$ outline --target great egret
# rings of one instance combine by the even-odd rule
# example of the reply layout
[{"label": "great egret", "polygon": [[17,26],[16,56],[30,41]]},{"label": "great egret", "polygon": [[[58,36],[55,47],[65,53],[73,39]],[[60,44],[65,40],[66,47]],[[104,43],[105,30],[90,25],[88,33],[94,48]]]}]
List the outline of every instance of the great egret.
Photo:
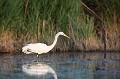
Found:
[{"label": "great egret", "polygon": [[[55,45],[57,42],[57,37],[58,39],[59,35],[62,35],[69,38],[69,37],[62,32],[58,32],[55,36],[55,38],[53,44],[52,44],[49,46],[45,45],[47,44],[40,43],[36,43],[28,44],[22,48],[22,52],[27,53],[25,54],[36,53],[40,54],[49,52]],[[38,58],[38,55],[37,56]]]}]

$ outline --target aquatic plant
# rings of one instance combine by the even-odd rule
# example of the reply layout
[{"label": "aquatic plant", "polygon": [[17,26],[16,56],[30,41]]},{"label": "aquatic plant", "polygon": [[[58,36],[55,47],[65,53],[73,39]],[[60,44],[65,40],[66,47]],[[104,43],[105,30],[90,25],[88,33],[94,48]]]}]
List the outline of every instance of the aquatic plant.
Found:
[{"label": "aquatic plant", "polygon": [[[63,31],[64,32],[72,38],[68,41],[63,38],[59,40],[56,47],[51,51],[59,51],[78,50],[82,51],[99,50],[105,51],[108,50],[113,50],[115,51],[120,50],[119,41],[120,37],[119,26],[120,26],[119,21],[120,14],[119,13],[119,7],[120,2],[117,0],[110,0],[110,5],[106,1],[92,0],[94,1],[78,0],[51,0],[53,1],[47,0],[16,0],[0,0],[0,27],[1,46],[0,50],[3,51],[3,49],[6,49],[8,45],[6,43],[7,38],[10,38],[8,39],[14,42],[9,44],[14,48],[10,51],[21,51],[21,47],[25,44],[32,42],[43,42],[49,45],[53,39],[55,34],[59,31]],[[111,5],[113,5],[112,9]],[[114,31],[111,30],[115,29],[114,30]],[[9,34],[10,32],[11,36]]]}]

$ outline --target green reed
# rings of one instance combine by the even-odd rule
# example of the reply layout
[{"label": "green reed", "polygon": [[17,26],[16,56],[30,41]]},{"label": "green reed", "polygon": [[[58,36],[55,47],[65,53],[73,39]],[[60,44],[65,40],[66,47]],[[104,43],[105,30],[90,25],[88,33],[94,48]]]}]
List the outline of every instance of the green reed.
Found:
[{"label": "green reed", "polygon": [[[90,37],[96,37],[96,25],[95,18],[97,18],[88,14],[91,12],[86,13],[83,6],[80,1],[81,0],[51,0],[53,1],[47,0],[0,0],[0,27],[1,39],[3,38],[2,33],[6,32],[6,30],[10,31],[13,35],[16,42],[17,44],[18,40],[20,45],[23,44],[31,42],[43,42],[49,44],[51,44],[55,34],[59,31],[63,31],[64,32],[71,37],[72,40],[63,43],[64,40],[60,39],[60,43],[58,44],[58,48],[61,47],[60,44],[64,46],[62,47],[66,46],[65,47],[67,50],[67,45],[72,46],[74,46],[73,42],[81,38],[83,38],[87,39]],[[119,10],[118,8],[120,3],[116,0],[114,1],[110,0],[113,6],[111,9],[109,5],[107,4],[110,4],[103,1],[95,0],[95,4],[99,10],[102,17],[103,21],[105,21],[104,23],[106,23],[106,15],[108,19],[112,14],[115,14],[117,18],[120,15],[116,15],[120,12],[118,12]],[[91,4],[88,5],[91,6]]]}]

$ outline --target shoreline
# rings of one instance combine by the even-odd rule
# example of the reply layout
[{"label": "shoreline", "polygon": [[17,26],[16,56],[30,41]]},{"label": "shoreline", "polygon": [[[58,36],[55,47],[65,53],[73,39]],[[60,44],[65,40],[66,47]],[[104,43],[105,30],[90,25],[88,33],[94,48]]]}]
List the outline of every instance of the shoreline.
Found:
[{"label": "shoreline", "polygon": [[[52,53],[53,54],[54,53],[65,53],[66,52],[71,53],[75,53],[86,54],[87,52],[87,54],[91,53],[100,54],[98,53],[102,54],[113,53],[119,53],[120,55],[120,51],[65,51],[61,52],[63,51],[50,52],[52,51],[48,52],[49,54]],[[0,50],[0,54],[25,54],[22,52],[1,52]],[[34,53],[32,54],[36,54],[38,53]],[[44,53],[43,52],[43,54],[44,54]],[[47,54],[47,53],[46,52],[46,54]]]}]

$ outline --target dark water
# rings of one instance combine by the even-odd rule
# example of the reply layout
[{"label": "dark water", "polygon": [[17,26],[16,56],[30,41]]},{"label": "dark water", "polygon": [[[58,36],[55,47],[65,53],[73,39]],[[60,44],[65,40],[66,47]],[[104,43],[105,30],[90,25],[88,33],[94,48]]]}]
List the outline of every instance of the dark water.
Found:
[{"label": "dark water", "polygon": [[58,53],[51,53],[39,55],[38,59],[35,54],[28,55],[24,54],[10,55],[12,54],[4,54],[0,55],[0,79],[120,79],[120,55],[119,51],[118,53],[95,53],[89,52],[91,53],[68,52],[62,52]]}]

